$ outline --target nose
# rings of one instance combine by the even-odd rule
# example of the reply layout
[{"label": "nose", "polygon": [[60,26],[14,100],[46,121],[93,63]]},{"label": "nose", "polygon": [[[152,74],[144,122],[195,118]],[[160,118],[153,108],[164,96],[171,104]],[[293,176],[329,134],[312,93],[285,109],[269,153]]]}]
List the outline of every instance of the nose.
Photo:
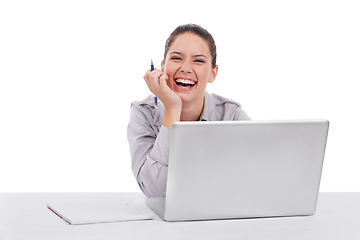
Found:
[{"label": "nose", "polygon": [[191,73],[192,71],[192,66],[189,62],[185,61],[182,65],[180,69],[181,72],[184,73]]}]

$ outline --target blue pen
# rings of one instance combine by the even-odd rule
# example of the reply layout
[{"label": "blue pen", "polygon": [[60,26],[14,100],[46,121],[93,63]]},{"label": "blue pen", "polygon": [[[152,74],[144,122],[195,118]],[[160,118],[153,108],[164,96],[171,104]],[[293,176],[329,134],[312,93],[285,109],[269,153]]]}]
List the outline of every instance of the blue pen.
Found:
[{"label": "blue pen", "polygon": [[[155,96],[154,98],[155,108],[157,108],[157,97]],[[151,58],[151,71],[155,70],[154,69],[153,61]]]}]

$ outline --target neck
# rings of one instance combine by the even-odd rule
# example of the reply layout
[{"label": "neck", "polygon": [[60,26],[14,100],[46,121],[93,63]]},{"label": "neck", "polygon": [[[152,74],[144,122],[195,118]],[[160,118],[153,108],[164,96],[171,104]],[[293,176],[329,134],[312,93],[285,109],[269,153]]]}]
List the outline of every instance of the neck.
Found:
[{"label": "neck", "polygon": [[204,104],[204,96],[191,102],[185,103],[183,101],[181,114],[180,118],[180,121],[198,121],[203,110]]}]

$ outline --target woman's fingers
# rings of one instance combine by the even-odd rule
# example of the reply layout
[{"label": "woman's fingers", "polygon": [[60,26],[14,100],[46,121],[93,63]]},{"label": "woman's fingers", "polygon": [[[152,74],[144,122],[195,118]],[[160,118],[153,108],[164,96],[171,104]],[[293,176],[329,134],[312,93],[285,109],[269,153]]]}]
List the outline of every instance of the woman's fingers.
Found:
[{"label": "woman's fingers", "polygon": [[153,79],[152,77],[151,81],[155,81],[154,82],[157,86],[160,82],[159,83],[159,79],[164,73],[162,71],[158,70],[155,70],[150,73],[153,75]]},{"label": "woman's fingers", "polygon": [[167,85],[167,80],[170,78],[165,74],[164,74],[160,76],[159,81],[161,87],[166,87]]},{"label": "woman's fingers", "polygon": [[[165,73],[158,69],[154,69],[152,72],[150,69],[145,73],[144,78],[144,79],[150,90],[152,92],[156,95],[161,91],[163,90],[162,88],[167,86],[166,83],[166,79],[167,81],[168,77]],[[161,84],[161,81],[165,80],[165,85]]]},{"label": "woman's fingers", "polygon": [[161,100],[167,108],[178,108],[182,103],[181,98],[169,87],[167,82],[169,78],[165,73],[160,70],[156,69],[152,70],[154,71],[149,70],[145,73],[144,78],[151,92]]},{"label": "woman's fingers", "polygon": [[155,75],[156,72],[159,72],[156,70],[151,71],[150,69],[145,73],[144,77],[143,77],[147,84],[150,90],[152,91],[152,89],[156,83],[157,81],[157,77]]}]

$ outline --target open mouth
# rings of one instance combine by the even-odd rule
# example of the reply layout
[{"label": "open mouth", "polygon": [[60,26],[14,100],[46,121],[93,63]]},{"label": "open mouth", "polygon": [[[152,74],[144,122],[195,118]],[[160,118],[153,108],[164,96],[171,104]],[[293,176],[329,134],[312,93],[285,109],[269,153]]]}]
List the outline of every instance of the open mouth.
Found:
[{"label": "open mouth", "polygon": [[190,89],[194,87],[197,83],[196,81],[188,79],[184,79],[179,78],[175,79],[175,81],[176,85],[180,87],[181,88],[190,90],[188,89]]}]

